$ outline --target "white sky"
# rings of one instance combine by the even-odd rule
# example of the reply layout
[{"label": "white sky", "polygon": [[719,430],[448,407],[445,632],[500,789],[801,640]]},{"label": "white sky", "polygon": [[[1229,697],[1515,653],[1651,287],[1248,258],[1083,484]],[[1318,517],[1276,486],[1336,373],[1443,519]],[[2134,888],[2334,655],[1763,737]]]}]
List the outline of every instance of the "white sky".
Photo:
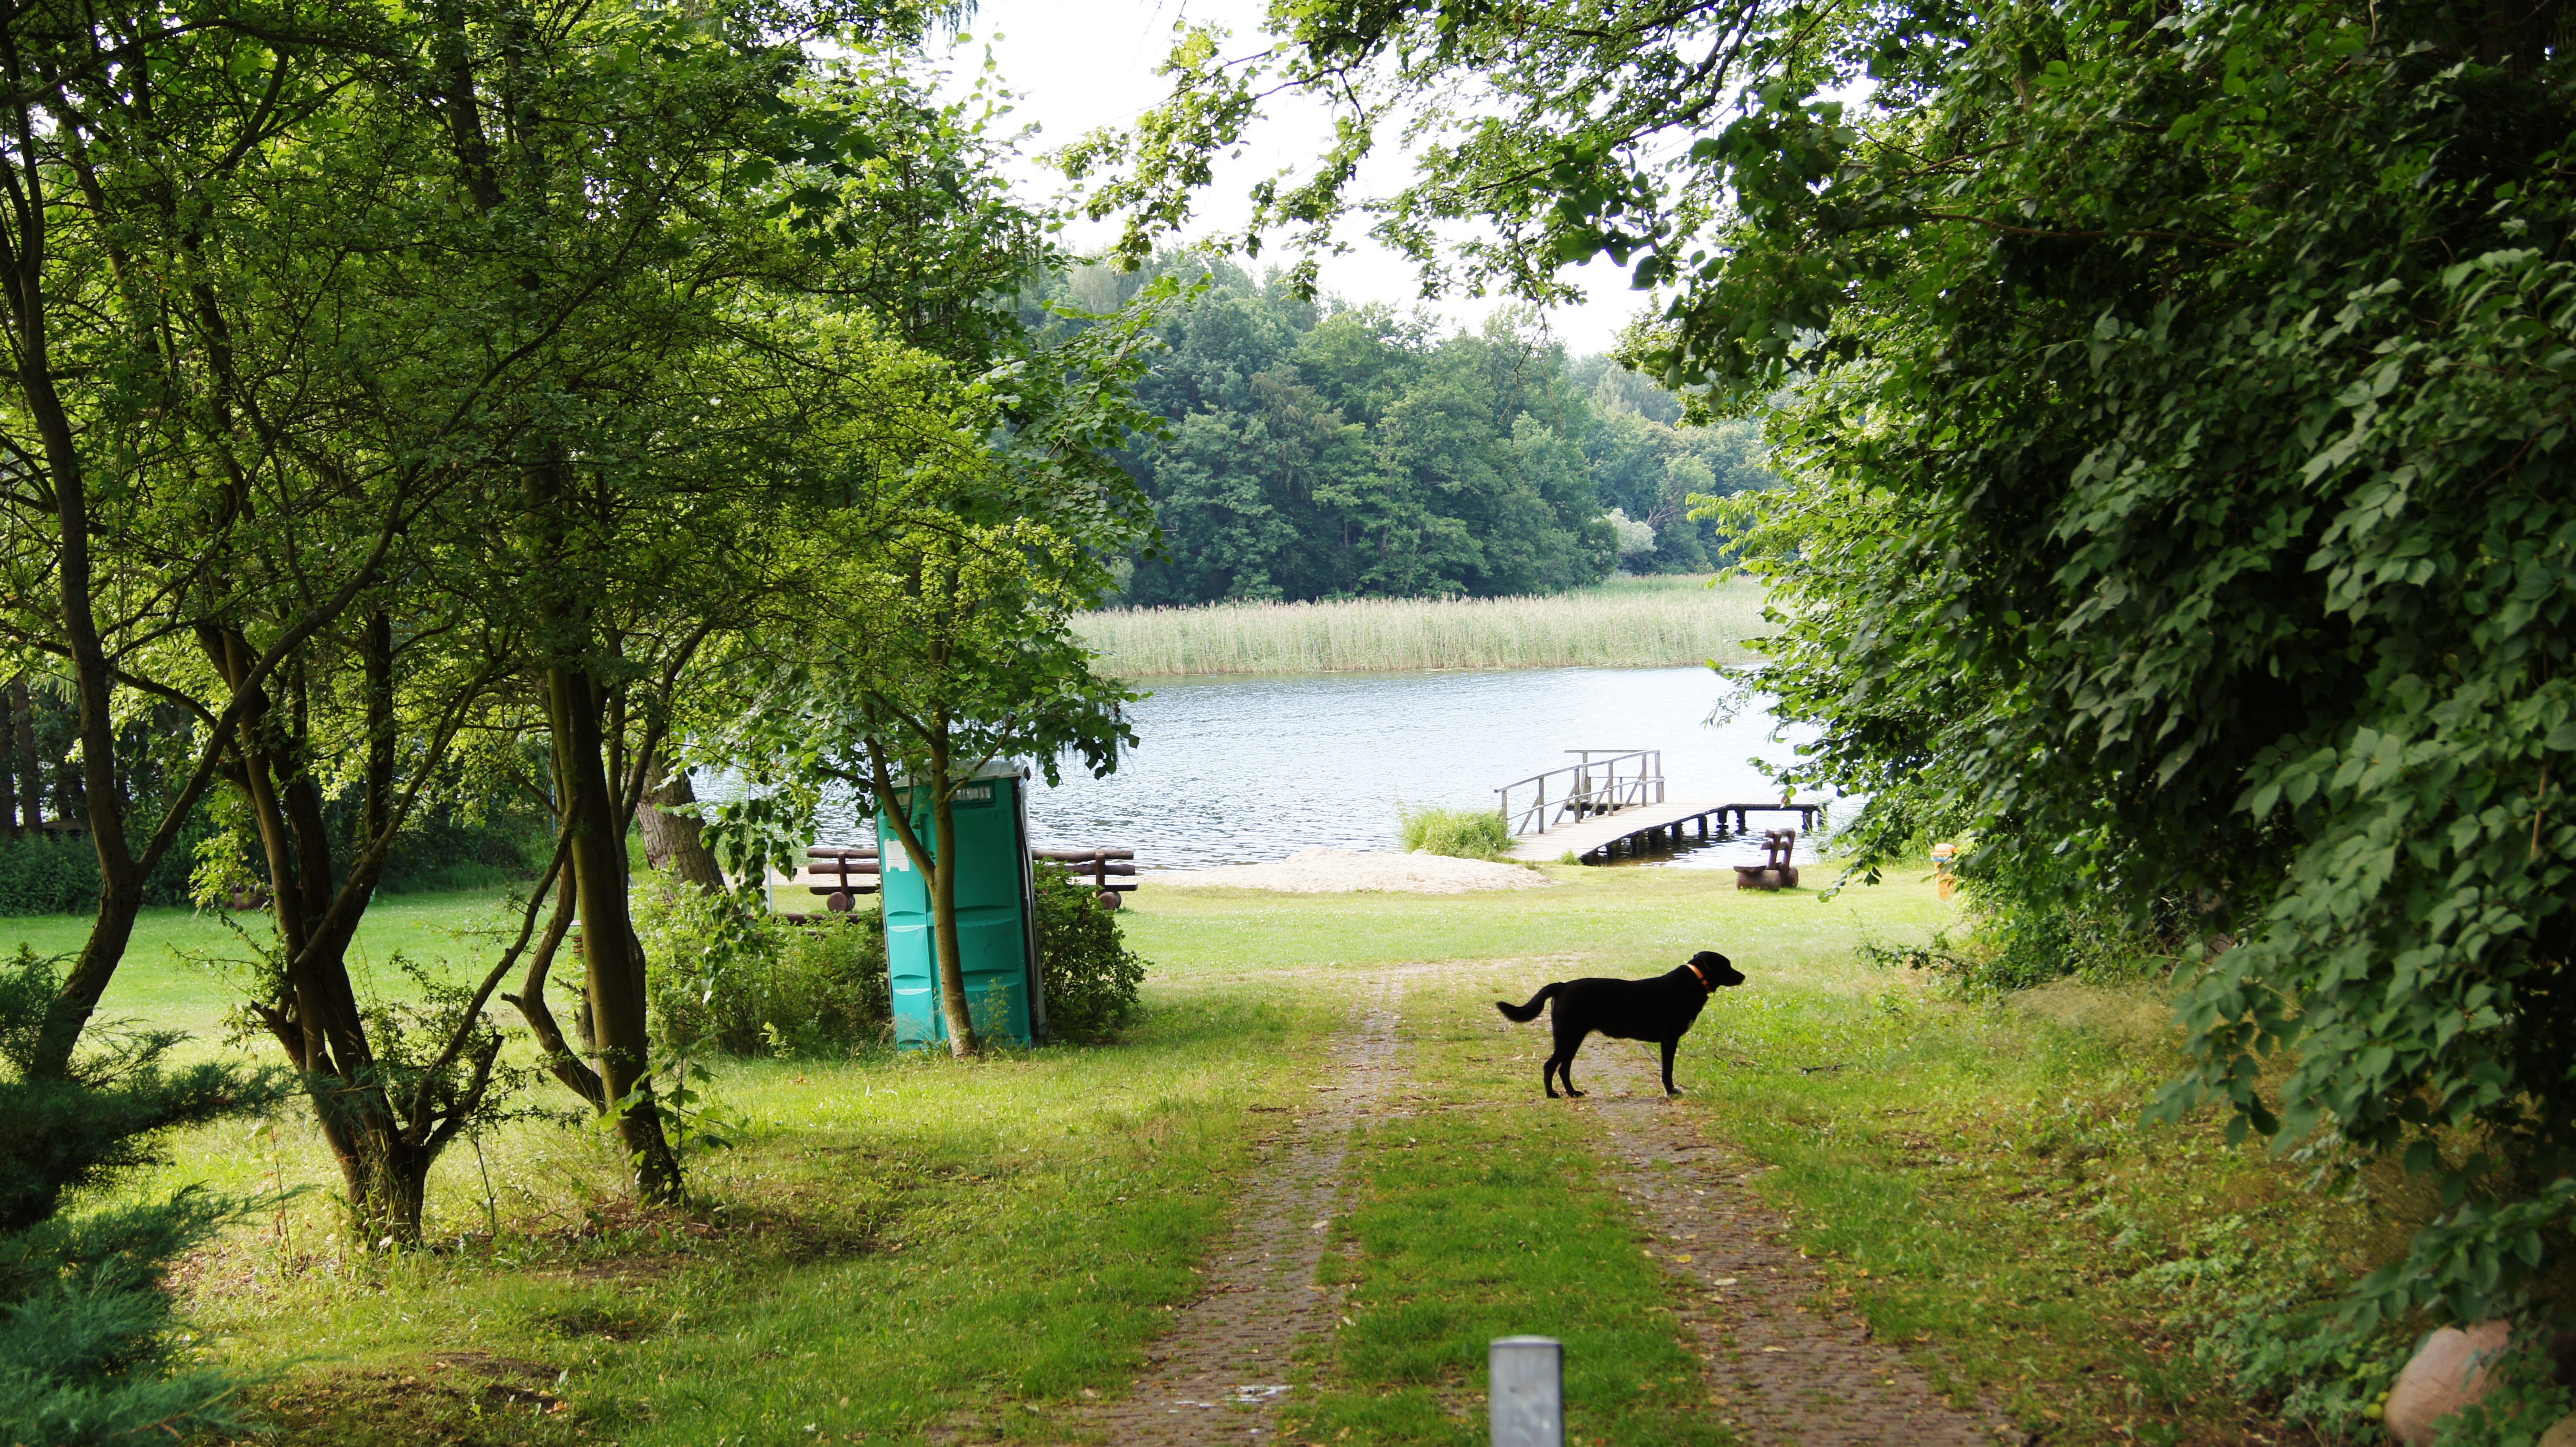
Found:
[{"label": "white sky", "polygon": [[[1096,127],[1125,124],[1164,95],[1166,83],[1154,74],[1169,48],[1175,23],[1214,21],[1233,31],[1224,53],[1238,56],[1260,50],[1263,0],[986,0],[950,56],[953,89],[960,93],[975,80],[989,51],[1001,84],[1019,97],[1009,121],[1038,128],[1021,146],[1030,155],[1062,146]],[[1283,100],[1260,123],[1238,157],[1220,162],[1215,181],[1194,204],[1193,242],[1238,229],[1247,209],[1243,197],[1253,182],[1288,165],[1306,172],[1330,132],[1321,107],[1299,100]],[[1552,310],[1546,322],[1574,355],[1604,351],[1646,298],[1628,289],[1623,271],[1604,260],[1569,276],[1589,294],[1584,304]],[[1347,255],[1322,259],[1323,290],[1355,301],[1414,306],[1419,286],[1411,265],[1355,231],[1342,238],[1355,248]],[[1503,302],[1490,298],[1448,297],[1427,305],[1453,324],[1473,326]],[[1051,197],[1064,187],[1060,175],[1030,163],[1014,181],[1029,199]],[[1116,234],[1115,222],[1096,225],[1075,220],[1068,228],[1068,243],[1079,250],[1102,246]],[[1397,178],[1383,172],[1369,180],[1383,186]],[[1281,254],[1275,245],[1264,252],[1264,262]]]}]

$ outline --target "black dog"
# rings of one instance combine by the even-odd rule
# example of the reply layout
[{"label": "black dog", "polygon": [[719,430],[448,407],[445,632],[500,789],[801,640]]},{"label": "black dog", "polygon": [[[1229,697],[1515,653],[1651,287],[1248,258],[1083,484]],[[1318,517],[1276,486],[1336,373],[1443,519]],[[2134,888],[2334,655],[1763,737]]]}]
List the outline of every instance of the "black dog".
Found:
[{"label": "black dog", "polygon": [[1548,984],[1523,1006],[1496,1001],[1504,1017],[1516,1022],[1532,1021],[1551,997],[1554,1050],[1543,1068],[1542,1083],[1549,1098],[1558,1098],[1554,1080],[1561,1076],[1570,1097],[1584,1096],[1571,1082],[1570,1064],[1587,1036],[1596,1030],[1608,1037],[1656,1041],[1661,1047],[1662,1081],[1667,1095],[1678,1095],[1671,1076],[1675,1049],[1715,989],[1743,984],[1745,978],[1724,955],[1704,950],[1667,975],[1641,980],[1590,978]]}]

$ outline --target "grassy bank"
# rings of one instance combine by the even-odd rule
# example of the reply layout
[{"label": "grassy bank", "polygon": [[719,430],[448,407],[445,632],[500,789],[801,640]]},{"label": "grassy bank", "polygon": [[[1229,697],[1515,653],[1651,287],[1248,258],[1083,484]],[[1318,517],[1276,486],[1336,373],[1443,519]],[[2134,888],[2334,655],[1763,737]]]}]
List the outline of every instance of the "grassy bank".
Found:
[{"label": "grassy bank", "polygon": [[[1299,1440],[1462,1447],[1480,1439],[1483,1342],[1504,1330],[1552,1333],[1575,1345],[1569,1383],[1583,1439],[1639,1447],[1725,1443],[1683,1335],[1577,1114],[1539,1096],[1543,1027],[1506,1025],[1489,1001],[1574,975],[1643,975],[1703,946],[1728,951],[1751,979],[1716,1003],[1681,1052],[1682,1109],[1775,1166],[1757,1185],[1872,1326],[1959,1390],[1986,1393],[2051,1443],[2294,1441],[2270,1395],[2233,1391],[2192,1349],[2388,1255],[2429,1206],[2392,1180],[2332,1199],[2304,1191],[2305,1167],[2226,1147],[2211,1124],[2145,1128],[2138,1107],[2175,1061],[2155,991],[2052,989],[2003,1004],[1962,1001],[1859,959],[1856,945],[1919,942],[1953,916],[1919,879],[1843,895],[1744,893],[1702,871],[1549,869],[1560,887],[1498,895],[1294,897],[1228,890],[1140,892],[1122,918],[1153,965],[1147,1024],[1114,1048],[1043,1050],[970,1065],[886,1058],[714,1061],[713,1101],[746,1123],[739,1149],[695,1159],[696,1208],[648,1217],[623,1206],[617,1159],[591,1129],[524,1119],[457,1146],[433,1180],[429,1250],[393,1257],[348,1241],[305,1113],[189,1134],[147,1190],[203,1181],[227,1193],[289,1191],[188,1266],[190,1325],[220,1358],[267,1378],[253,1399],[284,1447],[330,1444],[920,1442],[967,1414],[1017,1440],[1057,1440],[1091,1396],[1122,1392],[1218,1238],[1264,1137],[1309,1094],[1362,987],[1403,971],[1400,1099],[1353,1141],[1354,1207],[1335,1222],[1327,1271],[1352,1283],[1347,1324],[1307,1358]],[[182,960],[213,926],[172,915],[116,983],[109,1013],[195,1026],[226,1008],[223,980]],[[399,922],[381,944],[463,957],[494,899],[461,898]],[[2338,1392],[2366,1402],[2387,1364],[2361,1361]],[[63,928],[0,921],[0,945]]]},{"label": "grassy bank", "polygon": [[1711,589],[1706,578],[1655,577],[1618,580],[1574,593],[1530,598],[1219,604],[1202,607],[1103,611],[1075,619],[1083,643],[1103,655],[1105,671],[1121,677],[1594,666],[1680,666],[1751,661],[1744,639],[1763,634],[1761,588],[1748,578],[1729,577]]}]

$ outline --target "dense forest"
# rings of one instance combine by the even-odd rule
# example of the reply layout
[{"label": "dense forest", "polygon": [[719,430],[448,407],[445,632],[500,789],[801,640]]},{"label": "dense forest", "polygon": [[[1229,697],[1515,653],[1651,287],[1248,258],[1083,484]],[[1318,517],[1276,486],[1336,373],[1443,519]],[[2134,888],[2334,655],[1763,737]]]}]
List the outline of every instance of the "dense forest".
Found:
[{"label": "dense forest", "polygon": [[1066,311],[1104,313],[1124,304],[1157,275],[1189,275],[1202,288],[1160,327],[1166,347],[1139,388],[1139,402],[1167,422],[1166,438],[1141,440],[1123,456],[1155,506],[1164,546],[1132,559],[1124,597],[1142,606],[1249,600],[1546,593],[1599,581],[1616,567],[1639,573],[1706,570],[1720,547],[1709,523],[1689,517],[1690,495],[1722,495],[1769,482],[1756,421],[1685,428],[1679,397],[1599,356],[1569,361],[1526,311],[1502,313],[1479,331],[1443,335],[1429,318],[1387,308],[1301,300],[1276,276],[1258,282],[1231,266],[1168,257],[1135,274],[1085,268],[1062,278],[1047,299]]}]

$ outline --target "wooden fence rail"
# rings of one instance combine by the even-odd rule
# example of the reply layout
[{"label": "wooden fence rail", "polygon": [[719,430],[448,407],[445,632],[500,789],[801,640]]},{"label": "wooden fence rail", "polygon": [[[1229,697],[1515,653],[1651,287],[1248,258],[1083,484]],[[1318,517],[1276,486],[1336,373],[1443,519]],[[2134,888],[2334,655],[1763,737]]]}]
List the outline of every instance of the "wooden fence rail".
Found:
[{"label": "wooden fence rail", "polygon": [[[1660,750],[1609,750],[1571,749],[1581,761],[1497,788],[1498,807],[1512,836],[1544,834],[1550,827],[1637,805],[1662,803],[1665,797]],[[1521,792],[1523,800],[1516,808],[1513,795]]]}]

